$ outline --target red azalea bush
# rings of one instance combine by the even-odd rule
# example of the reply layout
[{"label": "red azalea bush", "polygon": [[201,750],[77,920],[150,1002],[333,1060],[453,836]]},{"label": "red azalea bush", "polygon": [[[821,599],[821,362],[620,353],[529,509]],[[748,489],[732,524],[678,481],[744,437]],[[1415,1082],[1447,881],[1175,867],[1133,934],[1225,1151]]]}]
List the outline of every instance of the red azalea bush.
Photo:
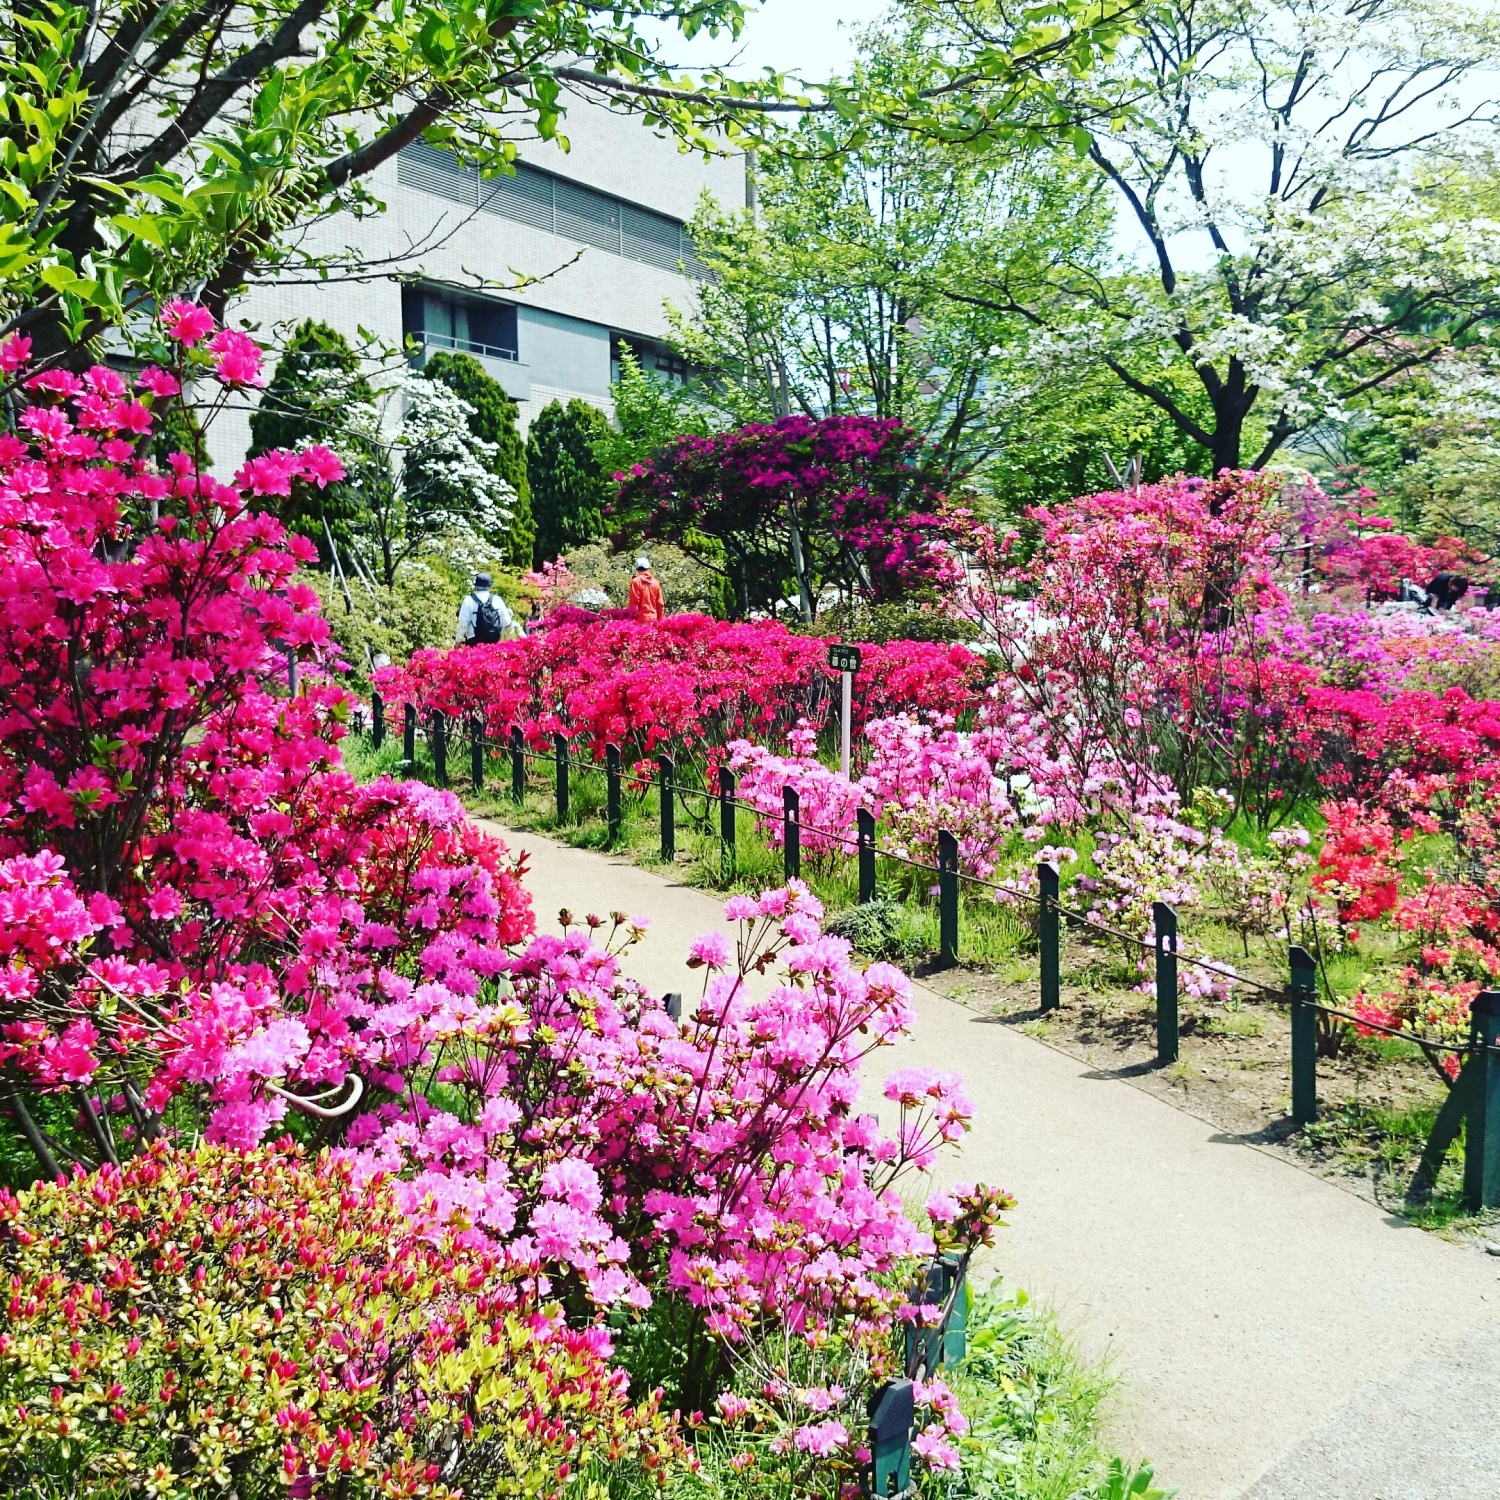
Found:
[{"label": "red azalea bush", "polygon": [[[465,720],[479,716],[495,734],[519,723],[533,743],[545,744],[556,731],[587,743],[597,757],[611,741],[642,757],[665,747],[690,751],[747,736],[765,744],[782,744],[800,719],[821,719],[837,696],[837,676],[826,667],[828,640],[793,633],[775,622],[727,623],[696,615],[673,615],[656,624],[588,619],[494,645],[416,652],[408,664],[376,673],[375,684],[390,704],[414,703],[423,715],[436,710]],[[955,713],[976,702],[986,673],[983,661],[965,646],[899,641],[864,647],[854,697],[859,722],[902,709]]]}]

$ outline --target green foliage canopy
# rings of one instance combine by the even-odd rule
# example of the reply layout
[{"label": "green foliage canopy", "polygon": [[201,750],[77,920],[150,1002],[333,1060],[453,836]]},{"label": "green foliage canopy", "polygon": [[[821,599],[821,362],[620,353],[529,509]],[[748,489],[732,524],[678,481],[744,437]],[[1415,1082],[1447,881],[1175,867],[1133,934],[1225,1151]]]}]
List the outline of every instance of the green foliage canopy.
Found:
[{"label": "green foliage canopy", "polygon": [[[350,405],[373,401],[371,383],[361,374],[359,359],[342,334],[324,322],[307,319],[294,330],[250,420],[250,457],[276,449],[296,449],[309,443],[338,444]],[[322,489],[299,483],[279,510],[287,526],[316,543],[322,562],[331,563],[328,533],[339,548],[347,547],[362,510],[357,484],[345,481]]]},{"label": "green foliage canopy", "polygon": [[575,398],[565,405],[554,400],[532,421],[527,444],[527,461],[535,534],[534,560],[538,566],[605,533],[604,511],[613,493],[613,484],[596,455],[595,447],[609,432],[609,422],[602,411],[586,402]]}]

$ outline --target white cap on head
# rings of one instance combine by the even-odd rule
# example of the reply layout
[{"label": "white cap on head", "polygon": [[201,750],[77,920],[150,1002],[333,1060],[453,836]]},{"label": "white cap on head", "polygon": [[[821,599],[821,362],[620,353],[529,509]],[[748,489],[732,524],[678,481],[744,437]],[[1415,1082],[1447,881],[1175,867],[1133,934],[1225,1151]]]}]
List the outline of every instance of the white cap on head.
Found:
[{"label": "white cap on head", "polygon": [[636,570],[650,570],[650,561],[646,556],[642,555],[636,558],[635,563]]}]

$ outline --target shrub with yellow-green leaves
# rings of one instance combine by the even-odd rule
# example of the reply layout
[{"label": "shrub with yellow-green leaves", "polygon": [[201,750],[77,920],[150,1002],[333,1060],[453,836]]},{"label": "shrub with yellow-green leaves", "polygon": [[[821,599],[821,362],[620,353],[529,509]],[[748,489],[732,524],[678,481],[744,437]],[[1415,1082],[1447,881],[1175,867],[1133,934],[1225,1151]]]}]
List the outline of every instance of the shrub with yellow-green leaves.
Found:
[{"label": "shrub with yellow-green leaves", "polygon": [[349,1166],[328,1156],[307,1157],[285,1142],[255,1151],[155,1149],[124,1166],[0,1196],[0,1290],[7,1299],[0,1342],[0,1480],[9,1492],[36,1496],[269,1497],[322,1500],[407,1496],[555,1500],[602,1495],[604,1467],[625,1464],[659,1477],[684,1454],[672,1422],[652,1403],[632,1405],[600,1332],[567,1329],[559,1311],[492,1251],[416,1235],[382,1183],[358,1184]]}]

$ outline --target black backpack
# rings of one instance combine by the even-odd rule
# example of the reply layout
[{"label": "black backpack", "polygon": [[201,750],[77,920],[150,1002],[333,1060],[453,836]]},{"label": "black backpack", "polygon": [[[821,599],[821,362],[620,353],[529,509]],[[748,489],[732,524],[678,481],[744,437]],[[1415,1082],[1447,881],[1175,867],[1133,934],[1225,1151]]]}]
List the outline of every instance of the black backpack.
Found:
[{"label": "black backpack", "polygon": [[477,605],[472,641],[476,644],[490,644],[499,642],[502,638],[503,628],[501,616],[492,596],[480,601],[477,595],[472,595]]}]

